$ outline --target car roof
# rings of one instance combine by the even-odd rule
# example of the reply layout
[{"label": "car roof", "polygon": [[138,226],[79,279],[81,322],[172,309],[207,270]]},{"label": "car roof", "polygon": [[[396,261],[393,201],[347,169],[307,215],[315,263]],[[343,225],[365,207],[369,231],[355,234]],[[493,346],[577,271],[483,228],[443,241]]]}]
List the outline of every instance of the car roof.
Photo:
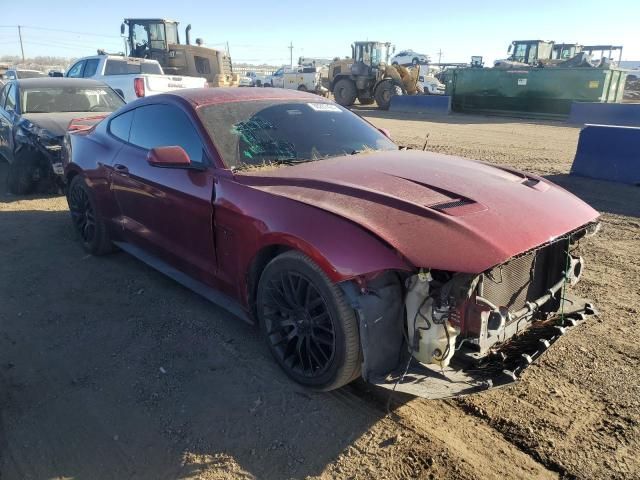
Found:
[{"label": "car roof", "polygon": [[41,78],[19,79],[14,81],[19,87],[24,88],[62,87],[105,87],[105,83],[90,79],[55,77],[45,77]]},{"label": "car roof", "polygon": [[162,95],[178,96],[188,101],[196,107],[207,105],[258,100],[306,100],[318,103],[331,103],[331,101],[323,97],[317,95],[290,89],[274,88],[256,88],[248,89],[228,87],[219,87],[215,88],[183,89],[170,92]]}]

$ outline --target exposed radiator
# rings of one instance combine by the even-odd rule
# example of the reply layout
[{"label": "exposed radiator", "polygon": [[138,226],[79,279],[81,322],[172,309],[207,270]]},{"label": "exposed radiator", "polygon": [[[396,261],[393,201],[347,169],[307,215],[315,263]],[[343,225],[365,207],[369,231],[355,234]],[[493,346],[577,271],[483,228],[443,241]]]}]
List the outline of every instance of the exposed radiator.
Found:
[{"label": "exposed radiator", "polygon": [[543,295],[545,291],[559,280],[561,273],[564,268],[566,241],[559,241],[542,248],[513,259],[492,269],[483,275],[482,296],[496,306],[508,307],[512,311],[521,309],[529,301],[535,300]]}]

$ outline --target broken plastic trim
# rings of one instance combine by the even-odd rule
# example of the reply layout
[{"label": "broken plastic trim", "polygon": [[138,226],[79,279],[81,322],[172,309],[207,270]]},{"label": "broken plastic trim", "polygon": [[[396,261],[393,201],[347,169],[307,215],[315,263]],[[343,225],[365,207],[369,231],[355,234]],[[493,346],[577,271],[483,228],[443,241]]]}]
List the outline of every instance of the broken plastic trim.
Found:
[{"label": "broken plastic trim", "polygon": [[562,318],[557,317],[546,321],[535,322],[524,332],[513,337],[507,342],[496,349],[492,355],[483,362],[477,363],[462,360],[454,356],[449,367],[442,369],[435,366],[427,366],[412,360],[406,375],[402,376],[408,360],[407,353],[392,372],[383,376],[373,376],[367,379],[370,383],[386,389],[398,391],[429,399],[439,399],[467,395],[494,388],[506,386],[516,382],[521,378],[522,373],[569,330],[583,322],[589,316],[597,313],[589,301],[567,294],[564,300],[569,309],[564,312]]}]

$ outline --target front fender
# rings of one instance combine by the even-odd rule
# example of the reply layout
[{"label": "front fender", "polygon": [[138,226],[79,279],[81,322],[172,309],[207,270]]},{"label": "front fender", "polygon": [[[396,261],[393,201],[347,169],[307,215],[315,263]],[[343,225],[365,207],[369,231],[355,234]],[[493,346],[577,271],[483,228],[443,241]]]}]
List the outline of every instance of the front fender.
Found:
[{"label": "front fender", "polygon": [[411,265],[385,242],[356,224],[337,215],[304,203],[262,191],[221,176],[217,185],[214,202],[215,240],[220,275],[228,284],[240,286],[238,297],[246,299],[246,280],[254,262],[266,251],[279,247],[295,249],[307,255],[318,264],[334,283],[386,270],[412,270]]}]

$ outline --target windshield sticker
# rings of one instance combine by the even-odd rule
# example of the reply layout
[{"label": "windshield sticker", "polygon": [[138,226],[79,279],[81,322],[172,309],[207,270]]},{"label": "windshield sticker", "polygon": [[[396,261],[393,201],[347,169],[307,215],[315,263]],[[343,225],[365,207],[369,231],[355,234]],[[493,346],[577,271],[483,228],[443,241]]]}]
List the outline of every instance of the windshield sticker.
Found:
[{"label": "windshield sticker", "polygon": [[302,111],[298,110],[288,110],[286,111],[288,115],[302,115]]},{"label": "windshield sticker", "polygon": [[328,103],[308,103],[307,105],[315,111],[328,112],[341,112],[340,108],[335,105]]}]

